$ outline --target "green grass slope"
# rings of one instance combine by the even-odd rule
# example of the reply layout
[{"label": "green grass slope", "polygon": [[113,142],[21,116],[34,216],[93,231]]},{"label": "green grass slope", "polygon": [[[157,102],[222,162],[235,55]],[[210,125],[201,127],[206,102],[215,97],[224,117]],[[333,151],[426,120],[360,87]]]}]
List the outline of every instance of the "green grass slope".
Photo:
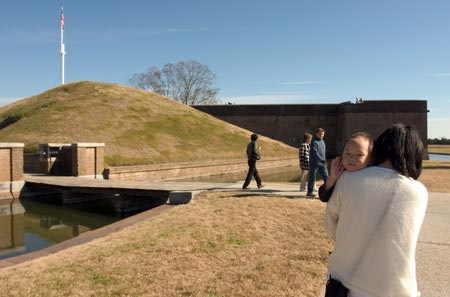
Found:
[{"label": "green grass slope", "polygon": [[[39,143],[105,142],[105,161],[110,165],[125,165],[232,159],[245,157],[245,148],[249,138],[250,132],[215,118],[209,115],[165,97],[150,92],[116,84],[83,81],[63,85],[49,90],[37,95],[0,108],[0,142],[24,142],[26,152],[37,152]],[[263,149],[263,157],[297,156],[297,149],[262,136],[259,141]]]}]

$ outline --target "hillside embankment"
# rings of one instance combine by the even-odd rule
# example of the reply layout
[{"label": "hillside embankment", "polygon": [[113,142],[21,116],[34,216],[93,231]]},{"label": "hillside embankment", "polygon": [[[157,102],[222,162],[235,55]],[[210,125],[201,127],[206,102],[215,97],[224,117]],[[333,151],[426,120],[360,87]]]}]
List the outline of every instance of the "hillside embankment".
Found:
[{"label": "hillside embankment", "polygon": [[[32,97],[21,100],[0,108],[0,138],[2,142],[24,142],[26,153],[37,152],[39,143],[69,143],[84,142],[105,143],[105,163],[110,166],[139,165],[231,160],[245,158],[245,149],[252,132],[225,122],[168,98],[150,92],[116,84],[83,81],[62,85]],[[297,157],[297,149],[261,135],[259,140],[264,158]]]}]

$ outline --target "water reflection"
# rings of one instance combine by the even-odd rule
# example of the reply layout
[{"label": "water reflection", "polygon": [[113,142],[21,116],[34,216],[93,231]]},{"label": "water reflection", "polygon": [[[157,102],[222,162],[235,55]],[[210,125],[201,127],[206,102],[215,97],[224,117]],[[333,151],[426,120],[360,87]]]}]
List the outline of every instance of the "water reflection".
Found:
[{"label": "water reflection", "polygon": [[25,250],[24,241],[24,216],[25,210],[18,199],[7,198],[9,199],[0,199],[0,257],[5,254],[12,253]]},{"label": "water reflection", "polygon": [[[82,233],[110,224],[120,219],[115,216],[113,212],[109,215],[94,213],[85,209],[76,209],[39,201],[12,199],[0,200],[0,259],[3,259],[38,250],[77,236]],[[91,205],[84,205],[84,207],[89,207],[89,210],[96,209]]]},{"label": "water reflection", "polygon": [[429,159],[432,161],[450,161],[450,155],[438,154],[429,154]]}]

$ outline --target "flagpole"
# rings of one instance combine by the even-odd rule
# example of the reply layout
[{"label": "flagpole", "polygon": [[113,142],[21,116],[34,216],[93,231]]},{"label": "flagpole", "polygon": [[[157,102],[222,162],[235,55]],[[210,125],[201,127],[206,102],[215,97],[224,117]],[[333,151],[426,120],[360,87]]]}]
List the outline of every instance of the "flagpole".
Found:
[{"label": "flagpole", "polygon": [[61,14],[60,18],[61,36],[60,50],[61,58],[61,84],[64,84],[65,82],[65,55],[64,36],[64,14],[63,7],[61,4]]}]

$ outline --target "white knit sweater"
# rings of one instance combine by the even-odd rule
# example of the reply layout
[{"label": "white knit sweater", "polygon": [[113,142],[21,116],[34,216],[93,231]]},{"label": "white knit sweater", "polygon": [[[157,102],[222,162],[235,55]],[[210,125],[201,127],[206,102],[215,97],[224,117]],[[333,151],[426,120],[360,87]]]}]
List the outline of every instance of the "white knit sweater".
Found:
[{"label": "white knit sweater", "polygon": [[330,237],[335,241],[334,249],[330,257],[328,270],[332,277],[341,281],[350,291],[350,296],[409,297],[418,295],[415,271],[415,255],[416,245],[422,223],[424,218],[428,200],[428,194],[426,188],[419,182],[401,175],[396,171],[379,167],[371,167],[355,172],[344,172],[336,184],[335,188],[326,208],[324,220],[325,228]]}]

